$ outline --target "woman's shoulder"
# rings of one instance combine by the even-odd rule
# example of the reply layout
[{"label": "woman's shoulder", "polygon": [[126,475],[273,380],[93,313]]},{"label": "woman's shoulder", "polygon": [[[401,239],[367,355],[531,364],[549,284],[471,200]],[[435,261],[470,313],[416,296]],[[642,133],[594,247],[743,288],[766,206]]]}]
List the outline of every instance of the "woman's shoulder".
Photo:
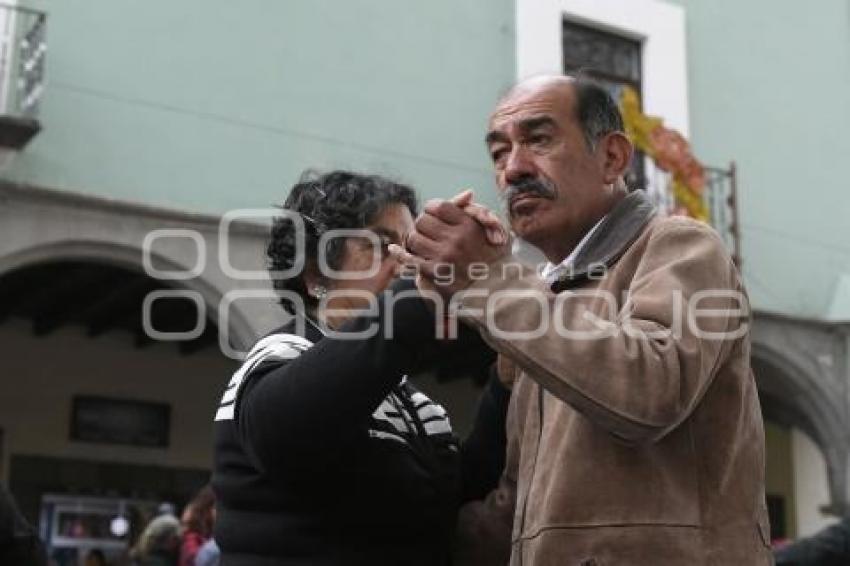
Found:
[{"label": "woman's shoulder", "polygon": [[324,334],[315,323],[304,317],[294,316],[290,321],[263,336],[256,342],[248,353],[246,359],[255,358],[263,354],[267,354],[271,351],[283,349],[290,350],[297,354],[310,347],[323,338]]}]

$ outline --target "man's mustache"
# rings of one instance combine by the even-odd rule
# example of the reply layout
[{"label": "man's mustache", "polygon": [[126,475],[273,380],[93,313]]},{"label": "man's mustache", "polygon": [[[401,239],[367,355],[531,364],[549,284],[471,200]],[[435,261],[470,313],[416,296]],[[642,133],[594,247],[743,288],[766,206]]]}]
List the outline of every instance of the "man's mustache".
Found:
[{"label": "man's mustache", "polygon": [[553,200],[557,197],[554,185],[546,181],[537,178],[529,177],[508,185],[503,195],[504,202],[509,213],[515,199],[525,195],[530,195]]}]

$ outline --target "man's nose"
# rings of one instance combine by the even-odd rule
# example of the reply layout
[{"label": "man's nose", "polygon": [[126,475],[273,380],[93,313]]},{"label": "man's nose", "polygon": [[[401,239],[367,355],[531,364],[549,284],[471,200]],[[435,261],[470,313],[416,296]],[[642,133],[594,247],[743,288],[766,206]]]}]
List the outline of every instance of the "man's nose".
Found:
[{"label": "man's nose", "polygon": [[504,170],[505,180],[507,184],[512,184],[523,178],[532,177],[536,177],[537,171],[533,158],[527,148],[518,143],[513,149],[508,157]]}]

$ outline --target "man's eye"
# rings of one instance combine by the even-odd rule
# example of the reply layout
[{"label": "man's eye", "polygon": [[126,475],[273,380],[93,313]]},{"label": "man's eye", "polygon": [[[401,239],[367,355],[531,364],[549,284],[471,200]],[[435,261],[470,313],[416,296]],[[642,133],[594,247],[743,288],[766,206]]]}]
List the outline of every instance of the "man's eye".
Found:
[{"label": "man's eye", "polygon": [[548,144],[551,140],[551,136],[547,134],[534,134],[529,139],[529,143],[533,145],[544,145]]},{"label": "man's eye", "polygon": [[506,155],[507,151],[505,148],[498,148],[500,149],[491,150],[491,157],[494,163],[498,162]]}]

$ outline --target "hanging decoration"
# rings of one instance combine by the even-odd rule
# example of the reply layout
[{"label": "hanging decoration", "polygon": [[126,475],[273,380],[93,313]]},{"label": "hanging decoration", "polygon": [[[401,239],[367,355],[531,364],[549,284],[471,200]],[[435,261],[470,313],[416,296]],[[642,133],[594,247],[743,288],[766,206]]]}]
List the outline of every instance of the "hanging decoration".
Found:
[{"label": "hanging decoration", "polygon": [[705,185],[705,172],[703,166],[693,155],[688,141],[678,132],[664,126],[660,118],[646,115],[641,111],[639,96],[633,88],[627,86],[622,89],[620,105],[627,134],[637,148],[650,157],[659,169],[671,174],[671,190],[676,206],[673,214],[684,214],[705,222],[710,221],[708,208],[703,196]]}]

